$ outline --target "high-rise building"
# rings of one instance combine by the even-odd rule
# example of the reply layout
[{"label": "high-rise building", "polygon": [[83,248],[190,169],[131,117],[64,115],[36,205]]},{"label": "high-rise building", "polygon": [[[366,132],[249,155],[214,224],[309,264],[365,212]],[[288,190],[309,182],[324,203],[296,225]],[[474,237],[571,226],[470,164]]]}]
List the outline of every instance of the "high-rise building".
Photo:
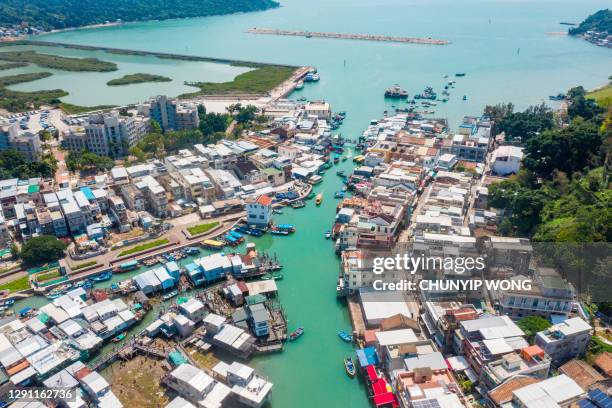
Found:
[{"label": "high-rise building", "polygon": [[157,122],[164,131],[169,130],[185,130],[198,128],[199,123],[199,117],[196,105],[188,103],[179,103],[175,100],[169,99],[164,95],[160,95],[151,99],[148,104],[148,109],[150,117]]}]

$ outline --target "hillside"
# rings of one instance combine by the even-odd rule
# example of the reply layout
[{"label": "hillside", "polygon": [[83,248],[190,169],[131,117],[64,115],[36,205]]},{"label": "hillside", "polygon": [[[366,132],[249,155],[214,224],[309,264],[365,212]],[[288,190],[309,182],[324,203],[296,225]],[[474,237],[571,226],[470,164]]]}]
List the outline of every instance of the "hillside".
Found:
[{"label": "hillside", "polygon": [[176,18],[197,17],[263,10],[276,7],[280,4],[273,0],[121,0],[4,0],[0,2],[0,25],[13,25],[25,22],[34,27],[45,30],[77,27],[120,20],[127,21],[162,20]]},{"label": "hillside", "polygon": [[612,33],[612,10],[608,9],[602,9],[586,18],[585,20],[576,27],[569,29],[569,35],[579,35],[591,30],[595,31],[600,32]]}]

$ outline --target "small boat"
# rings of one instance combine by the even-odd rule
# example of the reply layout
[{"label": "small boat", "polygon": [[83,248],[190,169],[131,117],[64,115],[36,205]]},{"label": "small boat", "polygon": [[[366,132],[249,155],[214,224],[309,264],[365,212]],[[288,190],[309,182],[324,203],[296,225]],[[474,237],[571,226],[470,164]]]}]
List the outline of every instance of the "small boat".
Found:
[{"label": "small boat", "polygon": [[173,290],[173,291],[163,294],[163,297],[162,295],[163,300],[168,300],[177,295],[178,295],[178,291],[177,290]]},{"label": "small boat", "polygon": [[59,291],[56,292],[54,291],[51,292],[46,295],[46,297],[47,299],[52,300],[56,299],[62,296],[63,294],[63,292]]},{"label": "small boat", "polygon": [[321,176],[319,175],[314,175],[308,180],[308,184],[309,183],[313,185],[321,183],[323,180]]},{"label": "small boat", "polygon": [[96,282],[100,282],[110,280],[112,276],[112,272],[111,271],[107,271],[92,277],[91,278],[92,281]]},{"label": "small boat", "polygon": [[337,191],[336,193],[335,191],[334,198],[339,199],[341,199],[345,197],[345,193],[342,191]]},{"label": "small boat", "polygon": [[455,76],[458,77],[462,77],[466,76],[466,73],[455,73]]},{"label": "small boat", "polygon": [[385,98],[396,98],[403,99],[408,97],[408,93],[407,91],[396,84],[396,85],[386,89],[384,94]]},{"label": "small boat", "polygon": [[326,231],[325,236],[326,239],[330,239],[332,234],[331,231],[327,230],[329,231]]},{"label": "small boat", "polygon": [[347,159],[346,155],[345,157],[344,155],[341,160],[342,160],[342,162],[346,161]]},{"label": "small boat", "polygon": [[340,156],[337,154],[335,154],[333,158],[333,162],[336,163],[338,163],[340,159]]},{"label": "small boat", "polygon": [[315,82],[320,80],[320,75],[318,73],[314,73],[312,76],[312,81],[314,81]]},{"label": "small boat", "polygon": [[8,299],[0,303],[0,306],[10,306],[14,304],[15,303],[15,299]]},{"label": "small boat", "polygon": [[341,177],[346,177],[345,172],[341,170],[340,170],[336,172],[336,176],[337,175]]},{"label": "small boat", "polygon": [[295,231],[295,227],[291,224],[278,224],[280,225],[276,225],[275,228],[282,231],[286,231],[290,233],[296,232]]},{"label": "small boat", "polygon": [[283,214],[282,210],[278,209],[273,209],[273,214],[281,215]]},{"label": "small boat", "polygon": [[318,194],[317,195],[315,201],[316,205],[318,206],[322,203],[323,197],[324,196],[320,193]]},{"label": "small boat", "polygon": [[188,255],[196,255],[200,252],[198,248],[194,247],[187,247],[183,249],[183,252]]},{"label": "small boat", "polygon": [[304,330],[302,327],[298,327],[294,332],[290,333],[289,337],[289,341],[294,341],[304,334]]},{"label": "small boat", "polygon": [[113,269],[113,272],[118,273],[120,273],[130,271],[138,268],[138,262],[134,260],[133,261],[129,261],[121,264]]},{"label": "small boat", "polygon": [[352,335],[351,335],[344,331],[339,331],[338,334],[339,337],[344,341],[349,343],[352,342],[353,338]]},{"label": "small boat", "polygon": [[347,357],[344,359],[344,363],[345,369],[347,373],[350,377],[354,377],[356,373],[356,369],[352,359],[351,357]]},{"label": "small boat", "polygon": [[224,245],[224,243],[220,241],[214,240],[206,240],[202,242],[202,244],[203,246],[210,249],[222,249]]},{"label": "small boat", "polygon": [[304,83],[303,81],[299,81],[299,83],[298,81],[295,87],[296,90],[300,90],[304,88]]},{"label": "small boat", "polygon": [[309,200],[315,198],[315,193],[311,191],[307,197],[305,198]]},{"label": "small boat", "polygon": [[303,200],[300,200],[296,201],[291,204],[292,208],[296,209],[304,207],[306,205]]},{"label": "small boat", "polygon": [[289,231],[281,230],[275,227],[271,228],[273,229],[270,229],[271,234],[276,235],[282,235],[284,236],[289,235]]},{"label": "small boat", "polygon": [[467,99],[467,97],[465,94],[462,99],[464,101],[468,100]]},{"label": "small boat", "polygon": [[124,332],[113,338],[112,341],[116,343],[121,341],[125,339],[127,334],[128,333],[124,331]]}]

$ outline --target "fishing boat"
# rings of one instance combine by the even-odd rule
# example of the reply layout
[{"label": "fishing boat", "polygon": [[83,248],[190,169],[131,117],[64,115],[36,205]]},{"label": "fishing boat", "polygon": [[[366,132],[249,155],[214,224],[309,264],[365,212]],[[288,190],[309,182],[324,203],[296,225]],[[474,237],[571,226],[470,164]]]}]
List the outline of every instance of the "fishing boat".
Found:
[{"label": "fishing boat", "polygon": [[345,172],[341,170],[340,170],[336,172],[336,176],[337,175],[341,177],[346,177]]},{"label": "fishing boat", "polygon": [[313,176],[309,178],[308,183],[315,185],[321,183],[323,179],[322,178],[320,175],[313,175]]},{"label": "fishing boat", "polygon": [[278,230],[285,231],[291,233],[295,232],[295,227],[291,224],[280,224],[275,226]]},{"label": "fishing boat", "polygon": [[81,288],[87,289],[92,287],[92,283],[89,279],[85,279],[74,284],[74,287],[78,288],[79,287],[83,287]]},{"label": "fishing boat", "polygon": [[322,203],[323,197],[324,196],[320,193],[318,194],[317,195],[315,201],[316,205],[318,206]]},{"label": "fishing boat", "polygon": [[326,239],[330,239],[332,234],[331,231],[327,230],[329,231],[326,231],[325,236]]},{"label": "fishing boat", "polygon": [[46,296],[47,299],[52,300],[56,299],[60,297],[64,294],[62,291],[50,291]]},{"label": "fishing boat", "polygon": [[0,302],[0,306],[8,306],[6,307],[13,305],[15,303],[15,299],[7,299],[7,300]]},{"label": "fishing boat", "polygon": [[296,209],[304,207],[306,205],[303,200],[300,200],[296,201],[291,204],[292,208]]},{"label": "fishing boat", "polygon": [[173,290],[170,292],[166,293],[162,295],[163,300],[168,300],[177,295],[178,295],[178,291],[177,290]]},{"label": "fishing boat", "polygon": [[194,247],[187,247],[183,249],[183,252],[188,255],[196,255],[200,252],[198,248]]},{"label": "fishing boat", "polygon": [[466,76],[466,73],[462,73],[464,72],[460,73],[456,73],[455,76],[458,77],[462,77]]},{"label": "fishing boat", "polygon": [[138,263],[136,260],[132,260],[121,264],[113,269],[113,272],[117,273],[121,273],[133,270],[138,268]]},{"label": "fishing boat", "polygon": [[110,280],[112,276],[112,272],[111,271],[107,271],[92,277],[91,278],[92,281],[96,282],[100,282]]},{"label": "fishing boat", "polygon": [[202,242],[202,245],[207,248],[212,249],[221,249],[224,247],[224,243],[220,241],[214,240],[210,240],[210,239]]},{"label": "fishing boat", "polygon": [[294,332],[290,333],[289,337],[289,341],[294,341],[304,334],[304,330],[302,327],[298,327]]},{"label": "fishing boat", "polygon": [[396,98],[403,99],[408,97],[408,92],[397,84],[387,89],[386,89],[384,94],[385,98]]},{"label": "fishing boat", "polygon": [[336,191],[334,195],[334,198],[339,199],[341,199],[345,197],[345,193],[342,191]]},{"label": "fishing boat", "polygon": [[350,343],[353,339],[352,335],[351,335],[344,331],[339,331],[338,334],[339,338],[346,342]]},{"label": "fishing boat", "polygon": [[312,81],[314,81],[315,82],[320,80],[320,75],[318,73],[314,73],[312,76]]},{"label": "fishing boat", "polygon": [[309,200],[315,198],[315,193],[311,191],[307,197],[305,198]]},{"label": "fishing boat", "polygon": [[348,357],[344,358],[344,364],[346,372],[350,377],[354,377],[356,373],[356,369],[352,359],[351,357]]},{"label": "fishing boat", "polygon": [[289,231],[281,230],[276,227],[272,227],[270,230],[271,234],[276,235],[282,235],[284,236],[289,235]]},{"label": "fishing boat", "polygon": [[299,83],[298,81],[295,87],[296,90],[300,90],[304,88],[304,83],[303,81],[299,81]]},{"label": "fishing boat", "polygon": [[128,333],[124,331],[124,332],[113,338],[112,341],[116,343],[121,341],[125,339],[127,334]]}]

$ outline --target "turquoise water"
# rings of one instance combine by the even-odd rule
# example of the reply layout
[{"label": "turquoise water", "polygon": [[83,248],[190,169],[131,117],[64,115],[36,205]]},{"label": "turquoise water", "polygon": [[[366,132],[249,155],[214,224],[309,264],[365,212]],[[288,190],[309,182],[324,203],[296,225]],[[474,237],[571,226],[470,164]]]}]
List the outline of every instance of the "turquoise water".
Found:
[{"label": "turquoise water", "polygon": [[[316,65],[321,73],[321,82],[307,85],[299,94],[309,99],[326,98],[336,110],[348,111],[347,119],[339,131],[349,137],[356,138],[370,121],[393,107],[381,97],[385,88],[397,82],[407,89],[411,95],[430,85],[440,90],[446,74],[466,72],[466,78],[460,78],[448,104],[437,107],[437,115],[448,117],[453,128],[464,114],[480,114],[485,104],[510,100],[520,107],[526,107],[577,84],[592,88],[605,82],[612,66],[612,52],[577,39],[550,35],[545,33],[566,30],[559,21],[579,21],[594,11],[610,4],[603,1],[541,0],[467,0],[459,2],[448,0],[364,0],[357,2],[345,0],[284,0],[281,8],[265,12],[207,18],[131,24],[118,27],[58,33],[45,37],[54,41],[281,63]],[[254,359],[254,365],[275,384],[271,406],[277,407],[365,407],[369,404],[362,386],[345,375],[341,359],[352,350],[337,338],[336,331],[350,327],[346,307],[335,299],[335,286],[339,265],[330,243],[323,238],[324,232],[331,228],[337,202],[332,194],[343,186],[335,173],[338,167],[348,170],[353,164],[347,160],[329,172],[316,190],[324,192],[325,198],[320,208],[311,203],[299,210],[285,209],[279,221],[293,223],[298,232],[292,237],[265,237],[255,240],[259,249],[277,254],[284,265],[285,280],[279,281],[280,297],[293,329],[301,324],[307,332],[299,341],[287,345],[283,353]],[[449,46],[437,46],[265,36],[243,33],[251,27],[432,37],[453,41]],[[87,105],[100,104],[107,91],[86,92],[71,102]],[[134,97],[129,89],[113,89],[113,103],[124,103]],[[57,79],[55,88],[70,85]],[[136,68],[148,73],[144,65]]]}]

